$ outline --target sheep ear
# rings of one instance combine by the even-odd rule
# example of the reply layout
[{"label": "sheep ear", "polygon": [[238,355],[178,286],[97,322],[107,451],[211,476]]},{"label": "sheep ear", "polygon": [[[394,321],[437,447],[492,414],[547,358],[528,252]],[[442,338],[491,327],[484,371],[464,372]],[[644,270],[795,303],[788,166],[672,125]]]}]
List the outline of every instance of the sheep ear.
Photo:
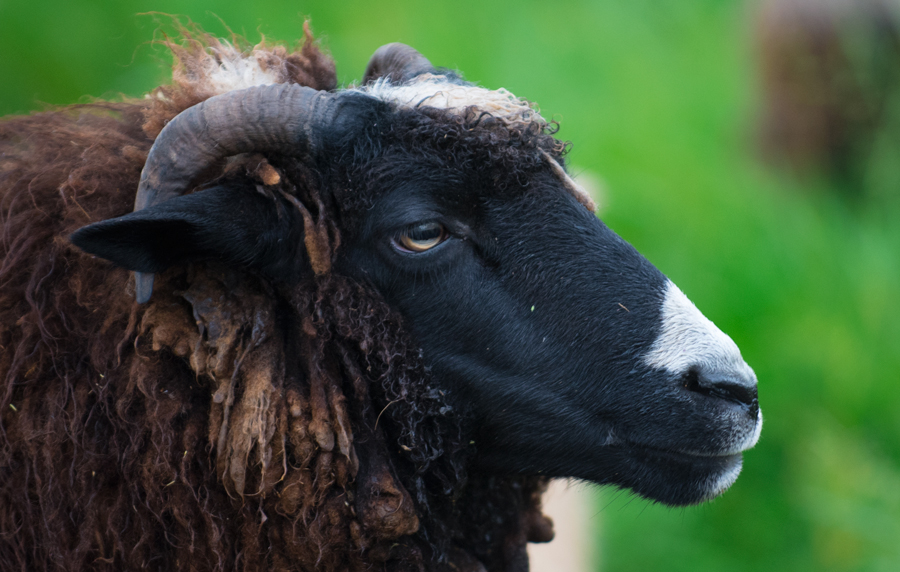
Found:
[{"label": "sheep ear", "polygon": [[275,280],[296,281],[309,269],[303,238],[303,219],[297,210],[284,199],[262,192],[262,188],[251,184],[231,183],[171,199],[163,203],[122,216],[82,227],[70,236],[71,242],[86,252],[108,260],[119,266],[141,273],[156,273],[181,262],[214,259],[253,269]]}]

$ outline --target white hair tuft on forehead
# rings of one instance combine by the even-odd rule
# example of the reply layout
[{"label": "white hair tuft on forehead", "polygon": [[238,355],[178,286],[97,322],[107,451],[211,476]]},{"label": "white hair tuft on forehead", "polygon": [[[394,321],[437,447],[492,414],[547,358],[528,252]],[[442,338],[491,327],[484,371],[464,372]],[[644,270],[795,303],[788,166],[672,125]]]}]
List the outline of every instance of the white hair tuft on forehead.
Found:
[{"label": "white hair tuft on forehead", "polygon": [[384,78],[358,89],[373,96],[405,108],[430,107],[447,110],[459,114],[470,108],[474,108],[488,113],[507,124],[526,124],[537,123],[542,127],[547,124],[534,105],[526,100],[517,97],[506,89],[491,90],[478,86],[455,83],[446,75],[424,73],[405,83],[397,85]]}]

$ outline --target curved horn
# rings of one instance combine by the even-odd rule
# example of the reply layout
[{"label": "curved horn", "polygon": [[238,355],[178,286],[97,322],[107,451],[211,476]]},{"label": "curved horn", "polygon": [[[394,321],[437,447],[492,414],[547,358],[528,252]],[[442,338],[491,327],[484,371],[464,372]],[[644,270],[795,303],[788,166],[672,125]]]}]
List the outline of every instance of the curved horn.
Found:
[{"label": "curved horn", "polygon": [[392,43],[379,47],[369,61],[362,81],[364,85],[385,76],[392,82],[400,83],[411,79],[423,73],[433,72],[435,69],[428,59],[423,56],[417,51],[409,46],[401,43]]},{"label": "curved horn", "polygon": [[[141,176],[134,207],[135,211],[158,204],[182,194],[209,168],[227,157],[241,153],[283,151],[311,155],[320,147],[323,128],[331,124],[336,114],[337,96],[294,84],[279,84],[249,88],[215,96],[182,112],[165,126],[151,148]],[[139,303],[147,302],[152,292],[153,274],[136,272],[136,297]]]},{"label": "curved horn", "polygon": [[224,158],[241,153],[290,150],[311,153],[319,143],[321,127],[330,123],[334,114],[335,95],[294,84],[279,84],[245,89],[214,96],[184,111],[171,120],[160,133],[150,150],[142,172],[135,202],[135,211],[157,204],[180,195],[210,167]]}]

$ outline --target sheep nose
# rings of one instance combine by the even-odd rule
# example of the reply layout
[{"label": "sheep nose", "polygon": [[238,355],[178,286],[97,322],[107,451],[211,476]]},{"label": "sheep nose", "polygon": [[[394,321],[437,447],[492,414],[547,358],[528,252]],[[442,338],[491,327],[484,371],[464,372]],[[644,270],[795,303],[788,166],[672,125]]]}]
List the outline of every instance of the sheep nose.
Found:
[{"label": "sheep nose", "polygon": [[759,411],[756,377],[750,372],[723,372],[713,369],[696,366],[689,369],[682,377],[682,383],[685,389],[714,398],[730,402],[745,409],[752,418],[757,418]]}]

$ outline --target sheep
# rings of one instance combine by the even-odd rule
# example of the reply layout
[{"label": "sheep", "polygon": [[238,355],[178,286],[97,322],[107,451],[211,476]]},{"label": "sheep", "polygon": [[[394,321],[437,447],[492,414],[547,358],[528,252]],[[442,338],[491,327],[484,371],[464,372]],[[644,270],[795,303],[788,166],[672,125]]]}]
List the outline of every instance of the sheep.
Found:
[{"label": "sheep", "polygon": [[526,572],[526,542],[549,542],[553,524],[541,514],[540,496],[550,477],[571,477],[617,486],[669,505],[695,504],[719,495],[737,479],[744,450],[756,444],[762,424],[754,375],[732,340],[706,319],[675,285],[595,216],[591,201],[565,171],[565,145],[533,105],[507,91],[476,87],[406,46],[391,43],[375,52],[360,86],[337,90],[334,66],[306,30],[300,49],[224,42],[197,30],[171,46],[176,58],[172,81],[143,99],[84,104],[0,121],[0,203],[2,210],[0,289],[0,373],[4,382],[0,434],[0,566],[3,570],[448,570]]},{"label": "sheep", "polygon": [[772,161],[805,173],[820,173],[856,192],[864,177],[865,166],[879,133],[891,125],[891,99],[895,97],[897,80],[900,75],[900,49],[897,4],[891,0],[766,0],[758,9],[755,31],[763,104],[760,122],[760,137],[764,154]]}]

